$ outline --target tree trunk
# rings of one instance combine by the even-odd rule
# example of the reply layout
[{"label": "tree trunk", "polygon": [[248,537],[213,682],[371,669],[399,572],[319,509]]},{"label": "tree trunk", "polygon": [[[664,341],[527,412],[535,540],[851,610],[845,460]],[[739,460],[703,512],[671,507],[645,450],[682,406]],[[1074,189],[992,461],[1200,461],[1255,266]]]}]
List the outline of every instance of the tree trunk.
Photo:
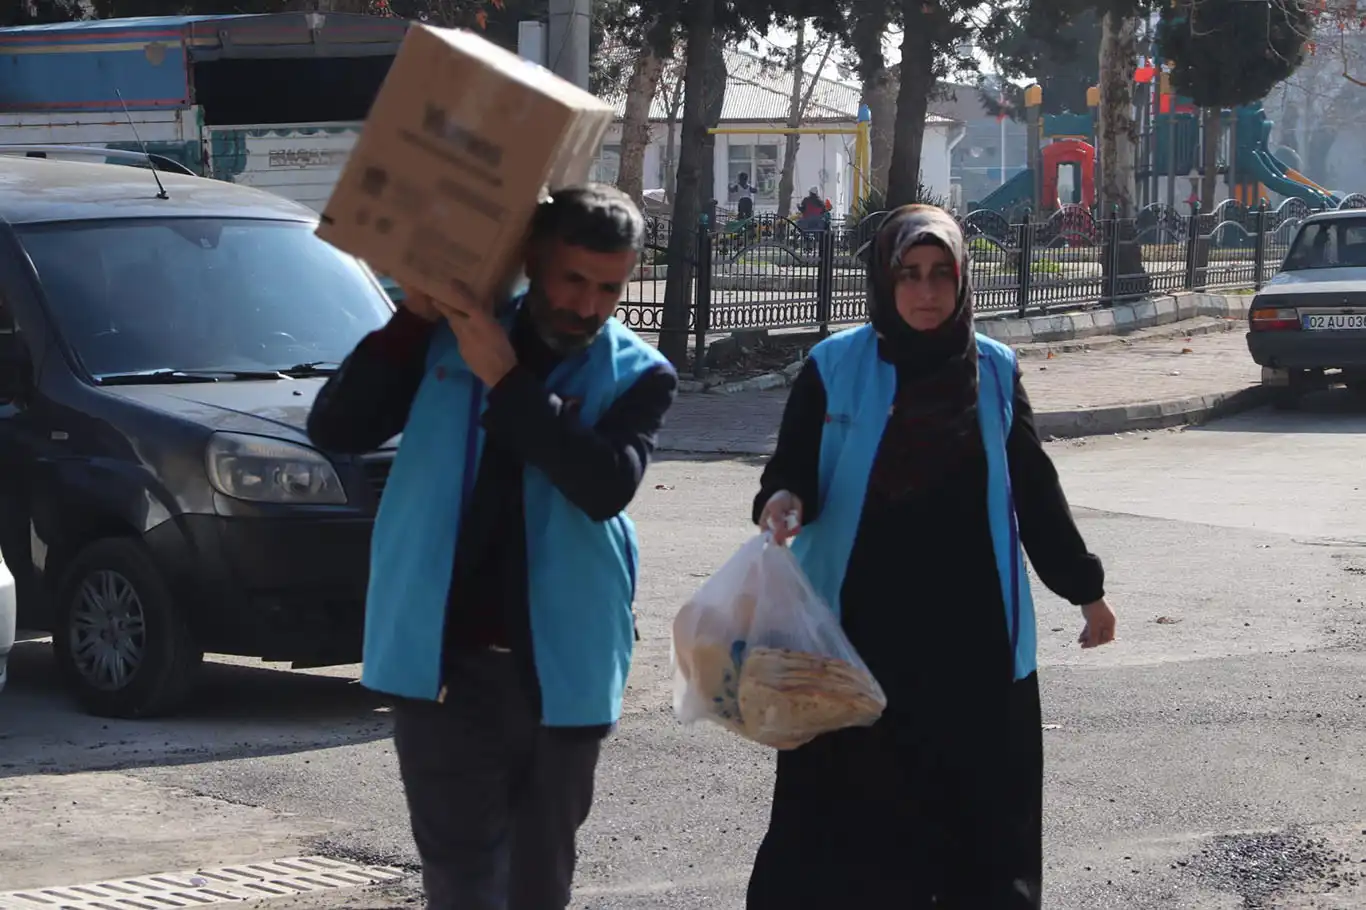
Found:
[{"label": "tree trunk", "polygon": [[1134,119],[1132,89],[1137,57],[1137,33],[1135,20],[1107,13],[1102,20],[1102,35],[1099,53],[1100,103],[1098,154],[1102,164],[1101,208],[1104,216],[1116,211],[1121,218],[1131,217],[1134,207],[1135,190],[1134,151],[1138,137],[1137,125]]},{"label": "tree trunk", "polygon": [[728,73],[725,58],[726,41],[723,35],[714,35],[707,50],[705,85],[705,101],[703,115],[702,155],[699,182],[701,212],[707,216],[709,223],[715,219],[715,199],[716,189],[715,158],[716,136],[709,131],[719,125],[723,110]]},{"label": "tree trunk", "polygon": [[712,43],[716,0],[692,0],[688,5],[688,22],[682,131],[671,232],[666,257],[668,269],[658,345],[660,351],[678,369],[686,362],[693,264],[701,204],[700,180],[707,135],[704,117],[709,50]]},{"label": "tree trunk", "polygon": [[674,80],[669,94],[666,126],[667,130],[664,154],[663,175],[666,202],[671,206],[675,198],[677,161],[677,130],[683,95],[684,73],[681,69]]},{"label": "tree trunk", "polygon": [[617,187],[634,199],[638,205],[643,205],[644,179],[643,169],[645,154],[651,138],[650,109],[657,92],[665,61],[648,47],[642,49],[634,65],[627,91],[622,124],[622,134]]},{"label": "tree trunk", "polygon": [[897,106],[896,87],[886,70],[881,70],[874,77],[863,82],[862,101],[870,109],[871,175],[871,184],[874,194],[885,199],[892,158]]},{"label": "tree trunk", "polygon": [[1221,109],[1217,107],[1203,108],[1203,134],[1202,143],[1203,153],[1200,209],[1203,214],[1210,214],[1216,206],[1220,147],[1223,129]]},{"label": "tree trunk", "polygon": [[[801,19],[798,24],[795,42],[789,62],[792,84],[787,124],[788,129],[800,127],[802,115],[802,87],[805,59],[807,55],[806,38],[806,21]],[[790,215],[794,185],[794,173],[801,137],[798,133],[789,133],[784,138],[784,155],[778,190],[777,214],[784,217]]]},{"label": "tree trunk", "polygon": [[[827,40],[824,51],[816,67],[816,74],[809,79],[803,91],[804,65],[811,52],[805,46],[805,26],[803,22],[799,31],[797,48],[794,52],[793,75],[793,87],[787,127],[793,130],[800,127],[810,104],[815,89],[834,49],[834,40]],[[801,133],[791,133],[786,136],[783,167],[779,187],[778,214],[785,216],[791,214],[795,177],[795,166],[800,146]]]},{"label": "tree trunk", "polygon": [[918,201],[920,184],[924,129],[930,97],[935,85],[933,68],[935,23],[922,0],[904,0],[904,31],[901,49],[900,84],[897,98],[893,148],[888,177],[885,206],[888,210]]},{"label": "tree trunk", "polygon": [[1135,157],[1138,135],[1133,106],[1133,79],[1138,57],[1137,19],[1108,11],[1103,18],[1099,53],[1100,97],[1098,152],[1101,164],[1100,213],[1105,222],[1114,214],[1120,219],[1116,270],[1106,256],[1102,256],[1102,273],[1119,297],[1126,298],[1144,293],[1150,283],[1144,270],[1134,222],[1136,188]]},{"label": "tree trunk", "polygon": [[[897,118],[897,97],[899,78],[888,69],[883,43],[894,8],[890,2],[856,5],[849,41],[857,60],[858,75],[862,85],[863,102],[869,106],[871,118],[870,183],[881,207],[885,204],[889,174],[891,169]],[[854,200],[855,207],[861,207],[863,200]]]}]

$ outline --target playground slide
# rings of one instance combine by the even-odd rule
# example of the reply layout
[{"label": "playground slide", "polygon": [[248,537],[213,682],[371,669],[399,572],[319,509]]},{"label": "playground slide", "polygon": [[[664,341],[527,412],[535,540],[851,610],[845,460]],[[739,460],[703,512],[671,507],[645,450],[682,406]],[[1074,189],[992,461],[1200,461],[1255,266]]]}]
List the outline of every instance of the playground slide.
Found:
[{"label": "playground slide", "polygon": [[1270,151],[1269,141],[1273,123],[1266,117],[1263,105],[1259,102],[1237,109],[1238,159],[1241,178],[1245,162],[1249,162],[1245,169],[1249,175],[1276,193],[1288,197],[1298,197],[1317,207],[1334,207],[1341,201],[1340,195],[1315,183],[1277,158]]},{"label": "playground slide", "polygon": [[1293,181],[1300,183],[1313,189],[1327,196],[1336,198],[1336,194],[1312,181],[1296,170],[1282,165],[1287,177]]},{"label": "playground slide", "polygon": [[1307,199],[1311,205],[1331,207],[1336,204],[1334,195],[1302,177],[1295,179],[1297,172],[1287,168],[1267,150],[1263,147],[1253,150],[1249,169],[1252,177],[1274,192],[1287,197],[1295,196]]},{"label": "playground slide", "polygon": [[976,204],[975,208],[986,209],[1002,213],[1007,212],[1018,206],[1032,204],[1034,189],[1034,175],[1032,169],[1027,168],[1018,172],[999,187],[988,194]]}]

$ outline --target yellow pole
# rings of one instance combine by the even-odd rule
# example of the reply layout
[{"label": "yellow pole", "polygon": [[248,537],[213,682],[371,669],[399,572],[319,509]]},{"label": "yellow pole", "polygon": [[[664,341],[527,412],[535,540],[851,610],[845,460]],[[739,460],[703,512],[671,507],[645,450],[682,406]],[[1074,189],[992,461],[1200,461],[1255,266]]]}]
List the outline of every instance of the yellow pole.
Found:
[{"label": "yellow pole", "polygon": [[855,161],[855,201],[861,201],[869,196],[872,190],[871,183],[870,148],[869,122],[865,120],[859,123],[855,141],[854,157]]}]

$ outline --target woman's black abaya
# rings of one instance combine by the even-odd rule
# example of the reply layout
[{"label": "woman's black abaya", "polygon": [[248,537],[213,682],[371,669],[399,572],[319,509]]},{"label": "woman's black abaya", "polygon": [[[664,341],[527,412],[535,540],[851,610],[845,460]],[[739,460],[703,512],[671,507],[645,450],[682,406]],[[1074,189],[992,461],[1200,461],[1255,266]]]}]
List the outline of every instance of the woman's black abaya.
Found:
[{"label": "woman's black abaya", "polygon": [[[869,270],[881,356],[897,367],[898,398],[879,448],[841,595],[842,626],[888,695],[888,710],[875,726],[837,731],[779,756],[770,827],[755,860],[748,891],[748,910],[855,908],[1025,910],[1038,907],[1041,881],[1042,742],[1037,674],[1014,682],[1013,660],[988,520],[986,457],[976,419],[976,356],[964,245],[951,218],[920,218],[901,209],[887,218],[875,242]],[[1036,573],[1049,588],[1079,606],[1103,597],[1103,572],[1075,526],[1054,469],[1035,432],[1029,400],[1016,380],[1014,421],[1006,444],[1022,541]],[[818,451],[827,408],[820,371],[810,361],[792,388],[776,447],[755,502],[755,519],[773,492],[787,490],[802,499],[807,524],[816,520]],[[955,315],[936,333],[915,333],[896,315],[890,275],[904,248],[918,242],[937,242],[952,251],[960,264],[960,292]]]}]

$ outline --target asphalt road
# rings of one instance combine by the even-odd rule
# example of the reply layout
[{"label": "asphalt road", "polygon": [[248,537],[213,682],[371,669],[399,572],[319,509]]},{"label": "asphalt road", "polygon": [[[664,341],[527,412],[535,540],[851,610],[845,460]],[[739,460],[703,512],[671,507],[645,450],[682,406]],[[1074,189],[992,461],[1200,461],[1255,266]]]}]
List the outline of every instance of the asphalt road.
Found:
[{"label": "asphalt road", "polygon": [[[1047,755],[1046,906],[1051,910],[1366,906],[1366,505],[1360,465],[1366,464],[1366,415],[1344,395],[1327,395],[1298,415],[1257,412],[1203,428],[1060,444],[1054,453],[1087,538],[1106,561],[1122,639],[1104,651],[1081,653],[1074,644],[1079,620],[1073,609],[1041,593],[1039,621]],[[44,646],[21,646],[0,711],[0,891],[322,852],[356,861],[413,864],[384,705],[354,684],[355,668],[301,674],[219,663],[200,702],[183,718],[134,725],[93,720],[74,713],[59,692]],[[669,711],[668,623],[689,592],[751,532],[744,523],[759,468],[755,462],[666,458],[657,463],[634,509],[642,540],[641,643],[622,728],[605,753],[594,813],[583,834],[576,908],[740,909],[747,867],[765,823],[773,755],[714,730],[680,728]],[[413,893],[395,889],[315,904],[332,908],[398,906]],[[907,642],[908,651],[957,643]]]}]

